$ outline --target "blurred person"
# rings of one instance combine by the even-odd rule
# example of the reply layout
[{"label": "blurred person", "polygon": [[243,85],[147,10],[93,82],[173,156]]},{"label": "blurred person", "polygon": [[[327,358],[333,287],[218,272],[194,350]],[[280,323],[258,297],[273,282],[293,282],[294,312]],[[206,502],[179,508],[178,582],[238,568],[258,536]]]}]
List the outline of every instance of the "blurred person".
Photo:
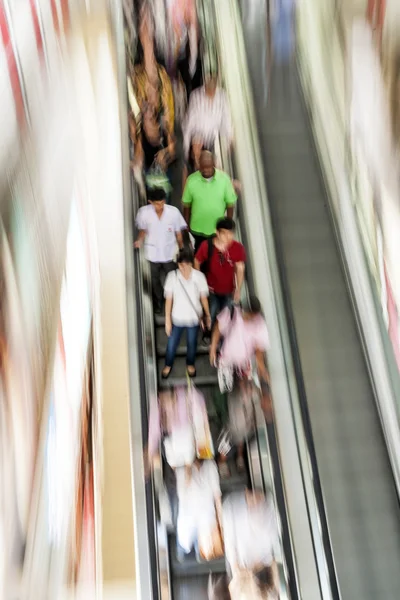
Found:
[{"label": "blurred person", "polygon": [[383,29],[385,20],[386,8],[386,0],[368,0],[367,9],[367,19],[371,26],[373,31],[377,33],[378,42],[378,46],[381,47]]},{"label": "blurred person", "polygon": [[206,240],[215,233],[217,221],[226,215],[232,219],[237,196],[231,180],[227,174],[215,167],[214,157],[210,151],[202,151],[200,158],[200,170],[190,175],[186,182],[182,200],[184,209],[184,217],[195,240],[195,253],[199,250],[201,243]]},{"label": "blurred person", "polygon": [[133,168],[145,166],[144,153],[144,145],[151,154],[154,150],[154,161],[156,166],[165,171],[175,155],[174,118],[174,101],[171,83],[164,67],[157,62],[155,54],[154,41],[154,28],[149,10],[143,9],[142,19],[139,28],[139,41],[135,59],[136,63],[131,73],[131,80],[133,93],[137,106],[137,115],[130,109],[129,120],[130,135],[134,150]]},{"label": "blurred person", "polygon": [[182,249],[178,257],[178,270],[168,274],[165,284],[164,292],[165,296],[165,328],[168,339],[165,362],[162,372],[162,378],[167,379],[171,373],[177,350],[183,331],[186,330],[187,342],[187,353],[186,360],[188,377],[196,377],[195,363],[199,328],[204,312],[205,316],[205,326],[210,329],[211,323],[208,300],[209,291],[205,276],[193,268],[193,254],[187,249]]},{"label": "blurred person", "polygon": [[242,378],[237,384],[232,391],[227,394],[227,417],[221,433],[227,435],[228,451],[224,451],[221,441],[222,436],[220,435],[218,466],[221,479],[228,479],[231,475],[228,459],[231,450],[236,449],[236,471],[240,474],[245,472],[245,462],[244,455],[245,441],[250,438],[254,430],[255,425],[254,402],[258,400],[259,395],[259,391],[253,383]]},{"label": "blurred person", "polygon": [[204,272],[207,278],[210,294],[209,301],[212,327],[217,316],[224,308],[240,301],[242,287],[244,279],[246,255],[244,246],[234,239],[235,223],[231,218],[225,217],[217,221],[216,230],[216,235],[201,244],[195,258],[195,268]]},{"label": "blurred person", "polygon": [[157,120],[154,107],[146,102],[142,107],[141,135],[138,136],[134,148],[134,166],[144,172],[145,182],[146,186],[150,189],[154,185],[163,187],[167,195],[167,200],[171,189],[170,180],[168,174],[168,168],[175,158],[175,139],[168,136],[164,128],[162,120]]},{"label": "blurred person", "polygon": [[214,152],[215,142],[219,136],[223,137],[230,146],[233,139],[233,131],[228,100],[225,91],[218,84],[218,77],[216,73],[207,74],[204,86],[194,91],[191,95],[187,114],[183,128],[184,136],[184,156],[187,163],[186,169],[188,173],[199,169],[200,155],[202,148]]},{"label": "blurred person", "polygon": [[[269,384],[269,376],[265,361],[265,353],[269,347],[269,337],[266,323],[262,314],[260,301],[252,295],[249,300],[248,307],[244,310],[238,307],[232,309],[226,308],[218,315],[212,334],[210,349],[210,362],[213,366],[217,366],[221,392],[225,389],[232,390],[236,379],[252,378],[252,362],[255,357],[258,375],[262,382]],[[217,350],[222,337],[223,341],[217,362]]]},{"label": "blurred person", "polygon": [[148,190],[148,205],[140,208],[136,217],[136,225],[139,231],[137,240],[134,245],[136,249],[144,246],[146,259],[150,262],[154,310],[156,314],[161,314],[163,306],[163,292],[162,277],[166,277],[170,272],[175,270],[176,266],[174,260],[176,253],[176,244],[181,248],[183,244],[182,232],[187,226],[179,210],[172,206],[166,205],[166,198],[164,190],[160,189]]},{"label": "blurred person", "polygon": [[185,554],[189,554],[194,547],[197,553],[206,561],[223,555],[220,525],[222,516],[221,491],[218,470],[214,461],[210,460],[196,460],[192,467],[176,469],[177,493],[179,506],[178,511],[177,528],[178,558],[182,560]]},{"label": "blurred person", "polygon": [[262,490],[247,490],[233,493],[224,500],[222,508],[222,520],[226,560],[228,573],[232,579],[230,589],[232,598],[240,598],[238,591],[246,587],[253,588],[254,583],[258,584],[257,589],[262,593],[261,598],[270,597],[265,594],[272,591],[277,598],[278,586],[278,578],[276,560],[280,555],[280,548],[277,518],[271,493],[265,496]]},{"label": "blurred person", "polygon": [[176,80],[179,73],[185,86],[187,101],[191,92],[195,75],[198,68],[199,42],[199,27],[197,15],[196,0],[166,0],[166,17],[168,22],[170,34],[169,36],[168,69],[172,79]]}]

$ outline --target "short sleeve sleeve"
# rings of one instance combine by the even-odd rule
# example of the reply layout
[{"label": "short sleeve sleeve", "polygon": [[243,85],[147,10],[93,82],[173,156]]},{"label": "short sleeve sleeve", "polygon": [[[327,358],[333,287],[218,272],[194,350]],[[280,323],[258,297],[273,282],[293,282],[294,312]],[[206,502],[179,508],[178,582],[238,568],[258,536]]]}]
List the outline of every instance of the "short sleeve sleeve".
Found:
[{"label": "short sleeve sleeve", "polygon": [[260,317],[260,318],[255,325],[253,334],[254,336],[254,345],[255,349],[260,350],[264,352],[269,350],[270,345],[269,340],[269,336],[267,326],[264,319]]},{"label": "short sleeve sleeve", "polygon": [[207,260],[208,256],[208,243],[207,241],[203,241],[200,246],[198,251],[196,254],[196,258],[200,264]]},{"label": "short sleeve sleeve", "polygon": [[167,275],[165,282],[164,289],[164,294],[165,298],[172,298],[174,293],[175,281],[176,277],[176,273],[177,272],[173,271]]},{"label": "short sleeve sleeve", "polygon": [[186,182],[184,191],[182,201],[184,205],[191,205],[193,200],[191,188],[191,176],[189,176]]},{"label": "short sleeve sleeve", "polygon": [[227,179],[225,191],[225,202],[226,206],[231,206],[235,205],[237,200],[237,196],[233,186],[232,182],[228,176]]},{"label": "short sleeve sleeve", "polygon": [[217,318],[218,322],[219,330],[222,336],[226,336],[225,335],[231,323],[230,307],[226,307],[218,316]]},{"label": "short sleeve sleeve", "polygon": [[199,292],[201,297],[206,297],[209,295],[209,291],[208,284],[206,278],[204,274],[200,272],[197,272],[199,276],[198,280]]},{"label": "short sleeve sleeve", "polygon": [[178,208],[176,211],[176,215],[174,227],[175,227],[175,232],[177,233],[187,228],[187,224]]},{"label": "short sleeve sleeve", "polygon": [[247,259],[245,248],[241,243],[237,242],[235,246],[234,254],[232,258],[233,262],[246,262],[246,257]]},{"label": "short sleeve sleeve", "polygon": [[145,211],[142,209],[145,207],[143,207],[139,209],[139,210],[136,217],[136,226],[139,230],[143,231],[147,231],[147,224],[145,216]]}]

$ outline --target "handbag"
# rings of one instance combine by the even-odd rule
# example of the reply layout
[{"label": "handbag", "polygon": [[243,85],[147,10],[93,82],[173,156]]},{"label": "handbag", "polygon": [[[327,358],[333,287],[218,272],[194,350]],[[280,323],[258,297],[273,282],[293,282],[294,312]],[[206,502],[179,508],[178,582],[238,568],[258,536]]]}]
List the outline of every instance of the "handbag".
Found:
[{"label": "handbag", "polygon": [[158,498],[160,518],[161,523],[168,529],[171,529],[173,526],[173,521],[172,510],[167,490],[164,483],[159,491]]},{"label": "handbag", "polygon": [[145,177],[146,187],[149,189],[163,189],[167,195],[169,194],[172,188],[169,180],[166,174],[161,167],[155,160],[147,173]]},{"label": "handbag", "polygon": [[224,548],[222,535],[220,527],[218,523],[210,530],[206,532],[203,528],[198,537],[200,558],[207,562],[221,558],[224,556]]}]

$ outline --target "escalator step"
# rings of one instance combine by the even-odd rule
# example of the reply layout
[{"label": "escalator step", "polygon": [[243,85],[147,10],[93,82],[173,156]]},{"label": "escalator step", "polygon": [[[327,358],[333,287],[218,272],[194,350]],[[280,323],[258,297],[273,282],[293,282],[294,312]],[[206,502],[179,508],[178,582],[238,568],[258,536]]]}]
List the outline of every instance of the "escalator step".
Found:
[{"label": "escalator step", "polygon": [[[197,349],[197,356],[204,355],[208,355],[209,351],[209,346],[208,346],[200,344],[199,345]],[[162,346],[157,344],[157,357],[162,358],[160,357],[165,357],[166,351],[166,346]],[[183,345],[178,347],[177,353],[176,355],[180,357],[185,357],[187,352],[187,346]]]},{"label": "escalator step", "polygon": [[[166,389],[174,387],[183,386],[187,385],[187,380],[186,375],[180,377],[176,375],[172,374],[167,380],[162,380],[160,377],[159,384],[159,389]],[[217,385],[217,380],[216,376],[206,375],[208,376],[202,376],[198,375],[193,381],[194,385],[199,388],[203,386]]]},{"label": "escalator step", "polygon": [[[217,375],[217,370],[210,366],[208,354],[197,356],[196,363],[197,376],[192,381],[197,385],[210,385],[217,384],[218,380]],[[161,379],[161,372],[164,366],[164,361],[161,357],[158,361],[158,367],[159,379],[161,384],[165,383],[167,387],[174,385],[178,385],[182,383],[187,384],[186,367],[186,362],[185,357],[177,356],[170,377],[165,381]],[[176,383],[177,379],[180,383]]]}]

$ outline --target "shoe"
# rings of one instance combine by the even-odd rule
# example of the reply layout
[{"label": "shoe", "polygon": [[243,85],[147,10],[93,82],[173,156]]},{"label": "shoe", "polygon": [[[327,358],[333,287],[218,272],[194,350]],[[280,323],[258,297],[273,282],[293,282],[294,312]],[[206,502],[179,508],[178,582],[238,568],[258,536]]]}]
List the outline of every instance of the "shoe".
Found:
[{"label": "shoe", "polygon": [[[169,367],[165,366],[162,371],[161,374],[162,379],[166,380],[167,379],[168,379],[171,373],[172,369],[172,367]],[[170,369],[167,371],[165,370]]]},{"label": "shoe", "polygon": [[196,377],[196,370],[193,366],[191,369],[194,369],[189,371],[189,368],[191,367],[187,367],[187,375],[191,378],[192,378]]}]

